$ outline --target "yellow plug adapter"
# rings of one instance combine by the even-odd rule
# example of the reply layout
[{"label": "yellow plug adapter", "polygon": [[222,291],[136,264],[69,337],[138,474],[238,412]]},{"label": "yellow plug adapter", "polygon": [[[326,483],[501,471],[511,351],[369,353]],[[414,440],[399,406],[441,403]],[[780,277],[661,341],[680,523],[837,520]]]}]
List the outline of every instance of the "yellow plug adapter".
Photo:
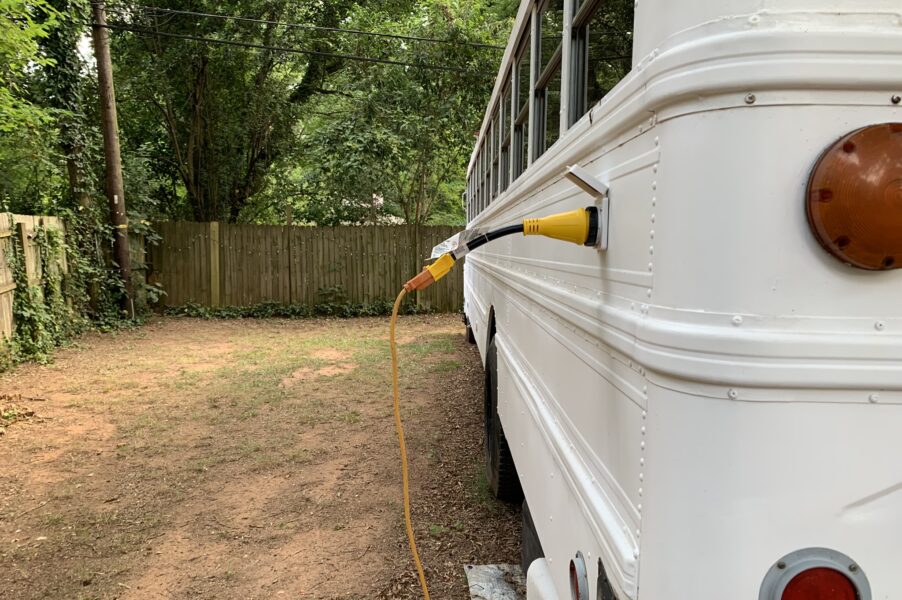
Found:
[{"label": "yellow plug adapter", "polygon": [[538,235],[582,245],[592,246],[596,244],[598,229],[598,211],[594,206],[543,217],[523,220],[524,235]]},{"label": "yellow plug adapter", "polygon": [[447,274],[455,264],[455,260],[451,253],[445,253],[434,262],[423,269],[419,274],[404,284],[404,289],[408,292],[410,292],[424,289]]}]

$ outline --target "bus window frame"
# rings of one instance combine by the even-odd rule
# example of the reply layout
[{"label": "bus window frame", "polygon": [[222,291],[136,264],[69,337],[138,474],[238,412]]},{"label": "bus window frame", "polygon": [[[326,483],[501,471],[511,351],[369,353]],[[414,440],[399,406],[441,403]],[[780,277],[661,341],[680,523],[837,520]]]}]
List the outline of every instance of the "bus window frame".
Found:
[{"label": "bus window frame", "polygon": [[[569,107],[568,128],[577,122],[599,101],[612,90],[607,91],[590,106],[588,99],[589,67],[589,54],[590,46],[589,37],[593,34],[587,28],[607,0],[570,0],[573,12],[573,16],[570,24],[570,64],[567,76],[570,84],[569,97]],[[635,22],[630,32],[630,47],[634,45],[635,41],[634,34]],[[622,81],[634,68],[631,60],[630,68],[618,81]],[[635,20],[635,7],[632,14]]]},{"label": "bus window frame", "polygon": [[[536,22],[538,27],[536,34],[538,44],[536,51],[539,60],[535,61],[535,82],[533,90],[535,107],[534,116],[534,132],[532,150],[532,159],[536,160],[550,148],[546,141],[549,115],[547,114],[548,106],[547,97],[550,83],[554,81],[555,75],[559,74],[561,87],[557,90],[562,96],[564,75],[563,62],[566,9],[566,0],[561,3],[562,19],[559,42],[545,65],[541,64],[544,56],[542,27],[544,14],[551,6],[554,0],[546,0],[538,5]],[[559,123],[557,141],[563,133]],[[551,116],[560,120],[560,105],[558,114]]]},{"label": "bus window frame", "polygon": [[527,91],[524,104],[520,105],[523,82],[523,61],[525,57],[530,61],[526,66],[526,78],[531,80],[533,67],[532,18],[531,16],[519,42],[513,65],[513,87],[512,91],[513,105],[513,148],[514,152],[513,161],[512,181],[516,179],[526,171],[530,163],[529,143],[530,139],[529,131],[530,125],[529,119],[531,102],[531,81],[525,81]]},{"label": "bus window frame", "polygon": [[[530,4],[523,14],[523,23],[516,28],[517,40],[503,68],[491,110],[487,110],[470,173],[469,219],[474,219],[526,172],[533,163],[557,143],[593,107],[588,105],[590,36],[589,25],[608,0],[564,0],[561,35],[555,51],[544,66],[541,45],[541,23],[544,13],[552,4],[553,0],[536,0]],[[548,119],[547,93],[550,83],[560,76],[558,136],[551,145],[547,145]],[[635,68],[631,62],[619,81],[627,77]],[[634,42],[634,25],[628,32],[631,46]],[[528,60],[528,68],[523,69],[523,62]]]},{"label": "bus window frame", "polygon": [[507,76],[508,81],[502,86],[501,99],[499,103],[500,113],[500,148],[499,152],[500,184],[499,195],[507,189],[511,179],[511,146],[513,135],[513,122],[511,118],[512,111],[511,96],[512,83],[511,82],[511,70],[507,69]]}]

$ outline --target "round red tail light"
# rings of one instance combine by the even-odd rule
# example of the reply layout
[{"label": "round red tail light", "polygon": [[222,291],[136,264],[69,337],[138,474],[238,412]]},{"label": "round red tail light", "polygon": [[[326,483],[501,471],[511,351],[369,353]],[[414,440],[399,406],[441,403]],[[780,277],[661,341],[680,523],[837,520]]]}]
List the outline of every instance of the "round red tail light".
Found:
[{"label": "round red tail light", "polygon": [[863,269],[880,270],[902,268],[902,145],[902,123],[887,123],[865,127],[850,133],[838,140],[823,153],[812,171],[807,190],[807,213],[810,226],[818,242],[831,254],[843,262]]},{"label": "round red tail light", "polygon": [[798,574],[790,581],[783,592],[781,600],[858,600],[859,596],[855,587],[848,577],[834,569],[821,567],[809,569]]}]

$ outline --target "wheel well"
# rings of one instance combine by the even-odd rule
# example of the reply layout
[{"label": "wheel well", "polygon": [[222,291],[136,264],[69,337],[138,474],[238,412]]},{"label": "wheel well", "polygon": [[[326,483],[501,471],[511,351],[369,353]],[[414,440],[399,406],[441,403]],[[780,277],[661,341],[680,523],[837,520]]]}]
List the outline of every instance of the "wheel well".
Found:
[{"label": "wheel well", "polygon": [[487,330],[486,347],[490,344],[496,332],[495,313],[493,305],[490,309],[489,313]]}]

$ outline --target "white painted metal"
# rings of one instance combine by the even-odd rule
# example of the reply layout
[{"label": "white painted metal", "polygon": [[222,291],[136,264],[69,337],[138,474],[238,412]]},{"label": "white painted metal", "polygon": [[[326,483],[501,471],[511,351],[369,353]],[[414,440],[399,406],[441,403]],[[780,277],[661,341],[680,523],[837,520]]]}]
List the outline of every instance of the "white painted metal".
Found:
[{"label": "white painted metal", "polygon": [[[499,362],[499,410],[546,556],[529,570],[528,600],[566,600],[569,559],[579,550],[587,557],[593,590],[599,557],[620,599],[679,600],[754,599],[771,564],[788,552],[810,546],[830,547],[853,557],[867,574],[875,599],[902,599],[902,461],[902,271],[867,273],[841,264],[821,250],[807,227],[803,202],[808,173],[822,150],[843,134],[870,123],[902,121],[902,110],[889,101],[902,87],[902,7],[897,0],[637,0],[633,72],[470,223],[487,228],[590,204],[593,200],[564,176],[566,165],[578,164],[611,188],[609,245],[606,253],[543,239],[506,238],[469,254],[466,265],[466,311],[484,356],[490,317],[495,319]],[[524,1],[505,58],[506,64],[533,5]]]},{"label": "white painted metal", "polygon": [[531,564],[527,577],[527,598],[531,600],[557,600],[557,593],[554,586],[551,570],[546,559],[537,559]]}]

